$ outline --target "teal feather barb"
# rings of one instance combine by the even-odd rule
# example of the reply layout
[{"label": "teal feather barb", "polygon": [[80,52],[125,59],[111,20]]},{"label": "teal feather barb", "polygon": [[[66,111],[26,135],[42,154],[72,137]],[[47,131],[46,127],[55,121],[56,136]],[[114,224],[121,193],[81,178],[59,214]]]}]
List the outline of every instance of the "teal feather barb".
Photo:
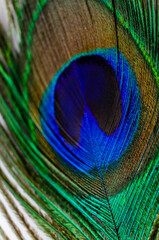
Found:
[{"label": "teal feather barb", "polygon": [[[7,10],[10,33],[6,30],[5,21],[1,20],[0,33],[0,145],[0,239],[71,239],[145,240],[157,240],[159,236],[158,230],[159,226],[159,177],[158,173],[159,165],[159,102],[158,93],[159,83],[158,60],[159,47],[158,36],[158,1],[154,0],[82,0],[78,1],[68,0],[32,0],[22,1],[12,0],[4,2]],[[6,224],[12,230],[6,231]]]}]

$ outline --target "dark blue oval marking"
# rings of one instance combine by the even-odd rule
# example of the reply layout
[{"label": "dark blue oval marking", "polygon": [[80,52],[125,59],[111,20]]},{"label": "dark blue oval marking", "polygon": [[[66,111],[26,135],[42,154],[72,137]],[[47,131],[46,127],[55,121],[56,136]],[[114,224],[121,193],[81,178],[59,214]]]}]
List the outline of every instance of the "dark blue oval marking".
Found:
[{"label": "dark blue oval marking", "polygon": [[121,106],[121,100],[120,96],[119,85],[115,75],[115,71],[114,71],[109,63],[101,56],[93,54],[89,56],[83,56],[72,61],[64,70],[59,77],[55,87],[54,101],[54,105],[55,115],[56,121],[59,127],[60,135],[69,143],[73,146],[78,145],[80,137],[81,124],[82,118],[87,107],[95,118],[99,126],[108,136],[114,132],[118,128],[121,118],[122,111]]}]

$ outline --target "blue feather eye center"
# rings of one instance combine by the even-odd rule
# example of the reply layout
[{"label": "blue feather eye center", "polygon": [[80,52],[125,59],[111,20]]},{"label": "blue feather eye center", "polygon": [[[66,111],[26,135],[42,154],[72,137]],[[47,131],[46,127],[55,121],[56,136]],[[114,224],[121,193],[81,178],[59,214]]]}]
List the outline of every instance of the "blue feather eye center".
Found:
[{"label": "blue feather eye center", "polygon": [[119,85],[116,77],[115,72],[109,63],[102,57],[98,55],[93,55],[89,56],[83,56],[71,62],[68,67],[66,67],[59,77],[56,84],[55,88],[54,103],[55,115],[56,121],[59,127],[60,134],[66,141],[72,145],[78,144],[80,137],[80,132],[82,120],[85,112],[88,109],[96,120],[99,126],[103,131],[108,136],[112,134],[118,127],[120,123],[122,113],[120,93],[119,89]]},{"label": "blue feather eye center", "polygon": [[121,53],[117,53],[116,49],[97,49],[90,52],[79,54],[75,56],[59,70],[55,75],[46,90],[43,96],[40,107],[41,115],[41,124],[44,136],[53,148],[61,157],[63,163],[71,165],[75,169],[87,173],[99,166],[106,170],[108,166],[120,160],[123,155],[130,146],[138,127],[141,107],[139,90],[137,84],[136,78],[127,61]]}]

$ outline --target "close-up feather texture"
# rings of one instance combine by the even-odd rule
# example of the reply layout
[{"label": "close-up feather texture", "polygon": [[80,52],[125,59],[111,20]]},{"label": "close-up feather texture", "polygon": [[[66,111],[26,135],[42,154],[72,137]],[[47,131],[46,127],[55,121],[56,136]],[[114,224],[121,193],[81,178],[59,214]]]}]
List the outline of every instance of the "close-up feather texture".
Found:
[{"label": "close-up feather texture", "polygon": [[63,239],[70,240],[95,240],[159,240],[159,234],[159,70],[159,0],[0,0],[0,240],[57,240]]}]

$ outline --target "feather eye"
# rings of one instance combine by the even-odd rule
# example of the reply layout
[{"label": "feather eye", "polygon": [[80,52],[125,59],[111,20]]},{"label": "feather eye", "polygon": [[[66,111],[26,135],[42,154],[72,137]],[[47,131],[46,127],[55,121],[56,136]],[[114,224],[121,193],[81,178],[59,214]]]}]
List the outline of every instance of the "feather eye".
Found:
[{"label": "feather eye", "polygon": [[[2,136],[1,140],[2,146],[1,191],[34,239],[39,239],[21,214],[14,201],[15,197],[51,239],[79,239],[140,240],[153,239],[157,238],[158,204],[158,159],[159,125],[158,118],[159,112],[158,89],[158,40],[157,36],[158,24],[158,12],[157,1],[127,0],[123,1],[109,0],[82,0],[78,1],[70,0],[29,0],[20,5],[14,0],[12,2],[21,33],[20,51],[15,55],[5,34],[0,27],[0,70],[1,86],[0,109],[5,121],[0,130]],[[23,238],[2,203],[3,211],[18,237]],[[2,234],[6,237],[2,228]]]},{"label": "feather eye", "polygon": [[140,96],[135,77],[123,56],[120,53],[116,62],[117,54],[115,49],[101,50],[97,49],[86,54],[82,53],[82,56],[77,55],[56,74],[45,93],[41,105],[41,121],[45,136],[53,147],[63,158],[77,169],[87,173],[96,167],[106,170],[109,165],[115,161],[117,162],[130,144],[137,129],[140,112]]}]

